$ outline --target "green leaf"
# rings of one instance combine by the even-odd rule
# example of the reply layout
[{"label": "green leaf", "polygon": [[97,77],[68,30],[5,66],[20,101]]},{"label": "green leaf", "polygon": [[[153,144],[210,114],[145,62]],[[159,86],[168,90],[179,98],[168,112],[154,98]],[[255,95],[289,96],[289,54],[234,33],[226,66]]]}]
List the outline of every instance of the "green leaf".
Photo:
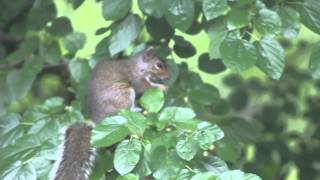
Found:
[{"label": "green leaf", "polygon": [[103,17],[107,20],[114,20],[112,21],[118,20],[126,16],[131,8],[132,3],[131,0],[115,0],[117,1],[111,0],[103,0],[102,5],[102,13]]},{"label": "green leaf", "polygon": [[211,144],[212,145],[215,141],[217,141],[223,138],[224,136],[224,132],[216,125],[212,125],[209,123],[205,121],[203,122],[198,124],[198,129],[199,129],[195,134],[195,139],[199,144],[202,149],[207,150]]},{"label": "green leaf", "polygon": [[316,33],[320,34],[320,13],[319,9],[320,5],[320,1],[316,0],[306,0],[302,3],[298,5],[300,5],[299,11],[301,16],[302,23],[311,30],[315,32]]},{"label": "green leaf", "polygon": [[141,149],[142,151],[142,146],[140,141],[136,139],[131,139],[133,140],[125,140],[120,143],[117,147],[115,152],[114,161],[114,166],[118,173],[122,175],[126,174],[133,170],[139,161],[140,157]]},{"label": "green leaf", "polygon": [[298,11],[290,7],[286,6],[282,7],[280,7],[277,11],[280,16],[282,24],[282,35],[287,38],[295,38],[298,36],[300,28],[300,15]]},{"label": "green leaf", "polygon": [[315,78],[320,78],[320,42],[317,42],[314,46],[311,54],[309,64],[309,68],[312,74],[312,77]]},{"label": "green leaf", "polygon": [[241,28],[247,26],[250,22],[252,18],[252,16],[250,10],[246,7],[237,6],[233,6],[230,11],[227,18],[227,26],[229,30],[232,30]]},{"label": "green leaf", "polygon": [[27,25],[31,30],[35,30],[38,31],[45,27],[49,21],[53,20],[55,17],[57,13],[57,10],[55,6],[54,2],[50,1],[40,1],[37,3],[33,5],[31,9],[29,15],[28,13],[27,22],[28,22]]},{"label": "green leaf", "polygon": [[117,178],[116,180],[139,180],[139,177],[133,174],[130,173],[124,176],[118,177]]},{"label": "green leaf", "polygon": [[42,62],[40,58],[38,57],[34,57],[33,59],[29,59],[24,65],[22,69],[18,70],[12,70],[8,75],[6,80],[6,84],[9,91],[12,99],[15,100],[21,99],[23,97],[28,93],[32,86],[34,80],[35,80],[37,73],[41,70],[42,66]]},{"label": "green leaf", "polygon": [[127,126],[130,131],[132,134],[136,134],[140,136],[142,136],[145,130],[147,125],[147,121],[145,117],[140,113],[136,112],[132,112],[127,110],[123,110],[118,114],[126,118],[127,122]]},{"label": "green leaf", "polygon": [[245,180],[243,179],[244,177],[244,173],[242,171],[238,170],[231,170],[233,171],[229,171],[225,172],[218,176],[217,180],[235,180],[233,179]]},{"label": "green leaf", "polygon": [[88,62],[89,61],[84,60],[75,59],[71,60],[68,66],[69,69],[73,80],[78,83],[80,83],[82,81],[87,79],[90,73],[90,68]]},{"label": "green leaf", "polygon": [[59,36],[65,36],[73,31],[72,25],[69,19],[70,18],[64,17],[58,17],[60,18],[56,18],[52,23],[52,25],[47,28],[47,31],[54,35]]},{"label": "green leaf", "polygon": [[144,144],[143,154],[140,158],[140,160],[138,164],[136,166],[134,170],[134,172],[140,176],[141,177],[149,176],[152,172],[150,165],[151,163],[151,154],[152,144],[146,144],[145,146]]},{"label": "green leaf", "polygon": [[73,9],[77,9],[79,7],[83,4],[84,0],[67,0],[67,2],[72,4]]},{"label": "green leaf", "polygon": [[196,115],[192,109],[180,107],[167,107],[160,113],[159,117],[159,121],[165,121],[180,122],[187,121],[195,117]]},{"label": "green leaf", "polygon": [[217,175],[218,175],[229,170],[228,166],[227,166],[226,162],[225,162],[221,159],[219,157],[213,156],[209,155],[211,156],[203,157],[200,162],[201,164],[206,170],[211,172]]},{"label": "green leaf", "polygon": [[23,180],[23,179],[30,180],[35,180],[37,179],[37,175],[35,167],[30,163],[22,163],[21,161],[17,161],[14,165],[0,176],[1,179],[6,180],[20,179]]},{"label": "green leaf", "polygon": [[63,41],[64,46],[69,52],[70,53],[74,54],[75,53],[80,49],[82,49],[84,46],[86,41],[86,37],[84,33],[78,32],[74,32],[72,33],[67,35]]},{"label": "green leaf", "polygon": [[188,30],[190,26],[191,26],[194,19],[194,15],[195,11],[194,2],[193,0],[164,0],[164,10],[165,10],[164,14],[166,19],[170,25],[174,28],[176,28],[184,32]]},{"label": "green leaf", "polygon": [[184,139],[180,139],[177,143],[175,148],[176,148],[177,153],[181,158],[186,160],[189,161],[195,156],[199,148],[198,147],[196,142],[191,138],[188,138]]},{"label": "green leaf", "polygon": [[198,103],[204,105],[210,105],[214,103],[218,98],[219,100],[219,93],[218,89],[211,85],[205,83],[198,86],[197,86],[190,91],[189,96],[190,101],[193,102]]},{"label": "green leaf", "polygon": [[223,17],[222,17],[210,21],[208,24],[208,33],[210,40],[209,52],[210,58],[221,58],[220,51],[220,46],[223,41],[225,38],[228,32],[226,21],[227,20]]},{"label": "green leaf", "polygon": [[146,14],[150,16],[155,16],[153,17],[159,18],[163,16],[163,5],[161,0],[138,0],[139,8]]},{"label": "green leaf", "polygon": [[202,8],[205,16],[208,21],[226,13],[229,9],[228,5],[227,4],[227,0],[204,0],[202,4]]},{"label": "green leaf", "polygon": [[201,172],[197,173],[193,176],[192,176],[191,180],[216,180],[216,178],[215,178],[213,173],[211,172]]},{"label": "green leaf", "polygon": [[281,45],[275,40],[268,36],[266,36],[261,39],[257,44],[257,48],[259,56],[257,63],[257,65],[263,72],[267,74],[270,78],[278,80],[281,76],[285,66],[285,58],[284,51]]},{"label": "green leaf", "polygon": [[123,139],[129,134],[129,130],[125,127],[126,122],[127,123],[126,119],[120,116],[112,116],[114,117],[109,117],[105,119],[96,126],[92,131],[91,140],[91,144],[96,147],[106,147],[114,144],[119,141]]},{"label": "green leaf", "polygon": [[175,53],[180,57],[183,58],[187,58],[195,55],[196,53],[196,48],[190,42],[186,40],[181,36],[176,36],[175,35],[174,40],[175,43],[173,48]]},{"label": "green leaf", "polygon": [[148,17],[146,21],[146,28],[148,32],[152,37],[153,39],[157,40],[161,40],[162,38],[167,39],[171,38],[174,34],[174,29],[171,28],[167,21],[163,18],[157,19],[159,18]]},{"label": "green leaf", "polygon": [[280,34],[282,25],[281,20],[278,14],[275,12],[271,10],[265,8],[260,10],[259,9],[258,17],[254,19],[254,26],[258,32],[262,35],[268,35],[275,36],[279,34]]},{"label": "green leaf", "polygon": [[237,39],[232,37],[227,36],[227,37],[222,43],[220,47],[220,52],[224,63],[231,71],[236,72],[240,72],[246,70],[255,65],[258,56],[257,51],[254,45],[250,42],[246,40]]},{"label": "green leaf", "polygon": [[115,26],[112,30],[111,36],[107,39],[108,49],[109,51],[111,56],[112,56],[120,52],[125,49],[137,38],[140,33],[142,29],[142,22],[138,15],[130,15],[125,18],[125,19]]},{"label": "green leaf", "polygon": [[254,174],[248,173],[247,172],[244,176],[244,180],[262,180],[260,177]]},{"label": "green leaf", "polygon": [[164,104],[164,94],[160,89],[156,88],[152,88],[144,92],[142,96],[139,101],[139,102],[143,108],[149,112],[155,112],[155,113],[159,112],[162,107]]},{"label": "green leaf", "polygon": [[60,63],[58,62],[62,60],[62,56],[61,52],[60,47],[57,41],[53,41],[51,42],[47,42],[43,44],[39,47],[39,51],[40,55],[43,59],[50,64],[55,64]]},{"label": "green leaf", "polygon": [[210,59],[208,53],[203,53],[205,54],[200,55],[198,61],[198,68],[204,72],[214,74],[223,72],[226,68],[221,59]]}]

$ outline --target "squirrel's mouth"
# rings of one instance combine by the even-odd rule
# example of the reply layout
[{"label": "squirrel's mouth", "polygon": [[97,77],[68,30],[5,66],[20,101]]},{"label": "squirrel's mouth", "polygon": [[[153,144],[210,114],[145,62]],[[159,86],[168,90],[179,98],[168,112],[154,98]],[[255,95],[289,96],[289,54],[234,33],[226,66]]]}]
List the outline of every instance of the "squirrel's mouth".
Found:
[{"label": "squirrel's mouth", "polygon": [[165,79],[159,77],[155,75],[150,75],[145,79],[148,79],[146,80],[155,84],[165,84]]}]

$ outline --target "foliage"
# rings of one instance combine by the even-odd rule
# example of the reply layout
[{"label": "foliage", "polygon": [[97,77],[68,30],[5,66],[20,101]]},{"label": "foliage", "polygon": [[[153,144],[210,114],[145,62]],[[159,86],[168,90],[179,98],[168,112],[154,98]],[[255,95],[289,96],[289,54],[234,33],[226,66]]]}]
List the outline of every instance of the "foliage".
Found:
[{"label": "foliage", "polygon": [[[96,147],[116,146],[116,150],[108,153],[99,151],[95,168],[90,179],[102,179],[105,175],[111,179],[137,179],[147,176],[159,179],[260,179],[258,176],[233,169],[240,169],[257,174],[265,179],[283,178],[289,171],[288,167],[294,164],[300,169],[300,177],[306,179],[315,179],[318,175],[319,129],[317,124],[320,98],[314,92],[319,90],[319,81],[316,85],[310,77],[319,78],[320,70],[319,41],[313,47],[309,63],[309,73],[301,72],[285,63],[285,52],[278,40],[284,38],[297,38],[301,24],[320,35],[320,2],[316,0],[123,0],[97,0],[101,5],[102,17],[109,22],[109,26],[96,30],[96,35],[105,37],[96,45],[95,53],[85,58],[77,56],[78,51],[86,46],[87,36],[73,27],[73,22],[67,17],[58,15],[54,0],[40,0],[18,1],[2,0],[0,8],[0,152],[0,179],[46,179],[57,157],[56,152],[61,141],[59,137],[63,128],[77,122],[85,122],[87,119],[83,105],[86,81],[93,66],[102,59],[126,57],[142,50],[149,45],[157,47],[157,55],[166,60],[171,75],[169,92],[165,95],[156,89],[149,90],[140,98],[139,103],[145,109],[144,113],[121,111],[118,116],[108,117],[96,126],[92,133],[91,144]],[[238,73],[256,66],[272,80],[263,81],[252,79],[245,81],[238,75],[229,76],[224,79],[224,83],[232,92],[226,97],[222,97],[216,87],[203,81],[198,73],[192,72],[186,63],[176,64],[172,57],[186,59],[197,56],[197,48],[189,41],[186,35],[198,35],[203,30],[211,41],[206,53],[199,55],[198,68],[206,73],[215,74],[228,70]],[[290,120],[308,119],[306,133],[295,134],[290,131]],[[84,0],[66,0],[75,10],[83,5]],[[253,158],[247,158],[250,147],[254,149]]]}]

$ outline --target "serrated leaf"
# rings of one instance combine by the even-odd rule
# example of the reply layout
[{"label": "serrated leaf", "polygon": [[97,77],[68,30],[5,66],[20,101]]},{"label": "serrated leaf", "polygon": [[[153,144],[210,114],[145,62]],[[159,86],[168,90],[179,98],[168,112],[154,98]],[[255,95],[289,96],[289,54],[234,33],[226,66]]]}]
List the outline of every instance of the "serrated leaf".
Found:
[{"label": "serrated leaf", "polygon": [[274,11],[265,8],[260,10],[259,9],[258,17],[254,19],[254,26],[258,32],[262,35],[266,35],[275,36],[279,34],[280,34],[282,25],[281,20],[278,14]]},{"label": "serrated leaf", "polygon": [[300,28],[300,16],[299,12],[292,8],[287,6],[283,6],[285,7],[280,7],[277,12],[280,16],[282,23],[282,35],[287,38],[295,38],[298,36]]},{"label": "serrated leaf", "polygon": [[145,130],[147,125],[147,121],[145,117],[140,113],[136,112],[132,112],[127,110],[123,110],[118,114],[126,118],[127,122],[127,126],[130,131],[132,134],[136,134],[140,136],[142,136]]},{"label": "serrated leaf", "polygon": [[316,33],[320,34],[320,13],[319,9],[320,5],[320,1],[316,0],[306,0],[302,2],[299,5],[299,10],[301,17],[302,23],[307,27]]},{"label": "serrated leaf", "polygon": [[129,134],[129,130],[124,126],[127,122],[127,120],[126,119],[120,116],[113,116],[105,119],[96,126],[92,131],[91,140],[91,144],[96,147],[106,147],[114,144],[119,141],[123,139]]},{"label": "serrated leaf", "polygon": [[86,41],[86,37],[84,33],[78,32],[74,32],[72,33],[67,35],[63,41],[64,46],[69,52],[70,53],[74,54],[75,53],[80,49],[82,49],[84,46]]},{"label": "serrated leaf", "polygon": [[115,152],[114,161],[114,166],[118,173],[122,175],[126,174],[132,171],[135,167],[139,161],[140,157],[141,149],[142,151],[142,146],[140,141],[136,139],[131,139],[133,140],[125,140],[120,143],[117,147]]},{"label": "serrated leaf", "polygon": [[199,148],[198,147],[195,141],[191,138],[187,139],[180,139],[177,143],[175,148],[176,148],[177,153],[181,158],[186,160],[189,161],[195,156]]},{"label": "serrated leaf", "polygon": [[129,15],[112,29],[112,31],[111,36],[107,38],[108,49],[111,56],[112,56],[120,52],[125,49],[137,38],[140,33],[142,29],[142,22],[138,15]]},{"label": "serrated leaf", "polygon": [[204,0],[202,3],[202,8],[205,16],[208,21],[217,17],[221,15],[225,14],[225,13],[229,8],[227,2],[227,0]]},{"label": "serrated leaf", "polygon": [[259,56],[257,63],[257,65],[263,72],[267,74],[270,78],[278,80],[281,76],[285,66],[285,58],[284,51],[281,45],[275,40],[268,36],[266,36],[261,39],[257,44],[257,48]]},{"label": "serrated leaf", "polygon": [[171,26],[185,32],[186,31],[187,31],[192,24],[194,17],[195,9],[193,0],[164,0],[164,10],[165,10],[164,14],[166,19]]},{"label": "serrated leaf", "polygon": [[145,14],[159,18],[163,16],[163,6],[162,1],[158,0],[138,0],[139,7]]},{"label": "serrated leaf", "polygon": [[212,125],[209,123],[204,121],[204,122],[198,124],[198,129],[199,129],[195,134],[195,139],[199,144],[202,149],[207,150],[211,144],[212,145],[215,141],[217,141],[223,138],[224,136],[224,132],[216,125]]},{"label": "serrated leaf", "polygon": [[103,17],[107,20],[114,20],[112,21],[118,20],[126,16],[131,8],[132,4],[131,0],[103,0],[102,5],[102,13]]},{"label": "serrated leaf", "polygon": [[192,109],[180,107],[167,107],[160,113],[159,117],[159,121],[165,121],[180,122],[187,121],[195,117],[195,115],[196,115]]},{"label": "serrated leaf", "polygon": [[224,63],[231,71],[236,72],[240,72],[246,70],[255,65],[258,56],[257,51],[254,45],[250,42],[246,40],[237,39],[232,37],[233,38],[231,38],[227,36],[225,40],[222,43],[220,47],[220,51],[222,59]]},{"label": "serrated leaf", "polygon": [[150,89],[144,92],[142,96],[139,101],[139,102],[143,108],[149,112],[155,112],[155,113],[159,112],[162,107],[164,104],[164,94],[161,90],[157,88],[152,88],[154,89]]},{"label": "serrated leaf", "polygon": [[312,77],[315,78],[320,78],[320,42],[317,42],[314,46],[311,54],[309,64],[309,68],[312,74]]},{"label": "serrated leaf", "polygon": [[139,163],[136,166],[134,170],[134,171],[137,174],[141,177],[149,176],[152,172],[152,170],[150,166],[151,162],[151,154],[152,144],[146,144],[145,146],[144,144],[143,154],[140,159]]}]

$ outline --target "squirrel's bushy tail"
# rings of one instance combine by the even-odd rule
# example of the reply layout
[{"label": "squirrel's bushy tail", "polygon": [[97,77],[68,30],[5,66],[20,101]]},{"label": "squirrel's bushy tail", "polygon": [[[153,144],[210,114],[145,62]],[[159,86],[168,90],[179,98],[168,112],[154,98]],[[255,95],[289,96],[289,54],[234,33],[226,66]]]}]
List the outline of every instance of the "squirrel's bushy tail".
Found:
[{"label": "squirrel's bushy tail", "polygon": [[88,179],[92,166],[94,159],[94,150],[90,147],[91,127],[85,124],[75,124],[68,128],[66,132],[65,137],[64,148],[62,158],[57,171],[55,175],[54,180],[84,180]]}]

